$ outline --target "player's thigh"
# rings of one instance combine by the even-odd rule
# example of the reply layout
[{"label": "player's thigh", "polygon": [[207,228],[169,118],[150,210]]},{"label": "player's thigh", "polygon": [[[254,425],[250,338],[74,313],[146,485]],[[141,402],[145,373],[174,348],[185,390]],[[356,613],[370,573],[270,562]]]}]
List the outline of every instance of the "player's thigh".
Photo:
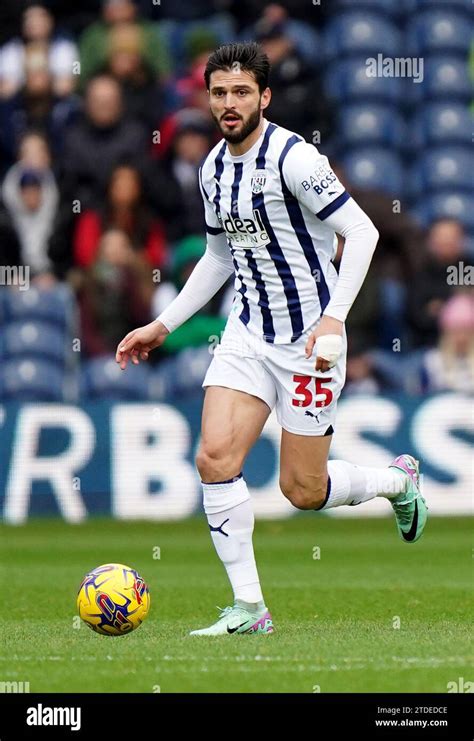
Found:
[{"label": "player's thigh", "polygon": [[226,480],[240,473],[244,460],[259,436],[271,411],[270,407],[260,398],[244,392],[220,386],[208,386],[206,390],[203,408],[200,446],[196,458],[196,464],[204,481]]},{"label": "player's thigh", "polygon": [[280,464],[280,487],[284,495],[291,501],[293,505],[301,509],[317,509],[324,503],[326,495],[328,478],[327,469],[327,464],[332,435],[312,436],[295,434],[283,429],[281,439]]}]

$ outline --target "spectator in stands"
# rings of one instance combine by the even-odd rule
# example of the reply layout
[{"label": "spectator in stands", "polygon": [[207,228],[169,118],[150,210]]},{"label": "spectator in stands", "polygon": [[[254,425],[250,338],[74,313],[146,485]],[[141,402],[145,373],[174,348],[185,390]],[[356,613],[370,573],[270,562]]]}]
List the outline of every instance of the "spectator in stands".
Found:
[{"label": "spectator in stands", "polygon": [[153,214],[145,201],[141,176],[137,168],[128,164],[121,164],[113,170],[107,189],[107,196],[103,208],[87,209],[77,217],[73,240],[74,263],[81,267],[89,267],[96,258],[103,233],[111,229],[117,229],[125,233],[130,241],[130,247],[152,267],[162,268],[166,265],[168,257],[164,226]]},{"label": "spectator in stands", "polygon": [[17,235],[19,246],[19,264],[29,266],[31,276],[37,285],[48,286],[55,282],[53,267],[48,255],[48,241],[52,231],[59,199],[59,196],[54,177],[50,169],[36,170],[26,168],[20,161],[10,169],[4,179],[2,190],[3,201]]},{"label": "spectator in stands", "polygon": [[207,19],[223,7],[225,8],[228,4],[229,0],[221,1],[223,0],[194,0],[190,2],[159,3],[151,7],[147,0],[141,0],[141,4],[145,6],[148,12],[155,16],[162,18],[172,19],[183,23],[200,20]]},{"label": "spectator in stands", "polygon": [[202,199],[199,187],[198,172],[201,163],[212,147],[214,140],[215,128],[207,115],[196,109],[183,109],[172,116],[164,126],[162,145],[161,150],[167,175],[168,182],[176,184],[179,192],[179,202],[181,206],[175,238],[190,234],[204,233],[205,229]]},{"label": "spectator in stands", "polygon": [[41,131],[46,137],[55,155],[60,155],[66,131],[77,117],[80,109],[80,101],[78,96],[73,94],[59,98],[55,93],[53,87],[53,78],[48,67],[48,59],[46,50],[29,46],[24,52],[24,85],[15,95],[0,103],[0,140],[9,164],[13,162],[21,137],[30,129]]},{"label": "spectator in stands", "polygon": [[277,21],[264,16],[255,26],[255,36],[268,56],[272,66],[270,84],[273,95],[267,117],[282,126],[302,134],[309,142],[313,141],[314,131],[319,132],[318,141],[328,142],[333,126],[333,117],[331,107],[324,94],[319,75],[313,65],[309,65],[298,50],[283,21]]},{"label": "spectator in stands", "polygon": [[[176,353],[188,347],[197,347],[208,346],[212,335],[219,338],[225,326],[233,296],[233,287],[226,283],[218,292],[211,301],[184,324],[168,336],[163,347],[166,352]],[[175,297],[184,285],[206,248],[206,241],[204,237],[199,235],[191,235],[178,242],[173,252],[173,280],[163,282],[156,288],[153,299],[152,308],[153,316],[158,316],[163,310]]]},{"label": "spectator in stands", "polygon": [[449,275],[448,270],[453,269],[462,274],[460,263],[469,264],[469,260],[465,250],[465,236],[463,228],[459,222],[451,219],[440,219],[431,226],[426,242],[426,249],[422,252],[423,258],[422,267],[415,277],[415,287],[409,291],[409,303],[410,323],[413,331],[414,341],[417,346],[432,346],[437,342],[440,312],[446,300],[452,296],[456,289],[456,279],[448,280]]},{"label": "spectator in stands", "polygon": [[[300,21],[294,18],[293,14],[297,9],[294,4],[287,0],[284,7],[281,3],[266,4],[261,10],[260,17],[254,20],[255,25],[245,28],[240,36],[244,39],[253,37],[261,24],[268,26],[279,25],[283,28],[285,36],[289,37],[298,53],[309,66],[319,65],[323,51],[317,34],[309,20],[315,25],[318,11],[313,4],[311,16],[304,0],[300,8],[304,11]],[[247,24],[251,16],[247,15],[246,20]]]},{"label": "spectator in stands", "polygon": [[362,189],[353,186],[339,165],[333,163],[335,173],[345,185],[346,189],[370,218],[379,232],[379,241],[364,283],[348,317],[348,333],[358,329],[361,334],[371,338],[370,342],[391,351],[395,339],[401,340],[404,349],[408,349],[409,343],[407,323],[407,302],[414,276],[419,274],[422,264],[422,243],[423,233],[419,226],[408,216],[403,208],[394,208],[394,201],[388,195],[376,190]]},{"label": "spectator in stands", "polygon": [[28,59],[36,55],[46,58],[46,68],[51,77],[51,86],[53,95],[59,98],[70,95],[73,91],[76,78],[73,65],[79,61],[78,51],[73,40],[63,34],[56,32],[54,28],[54,19],[50,11],[42,5],[36,3],[24,9],[22,21],[22,37],[15,37],[5,44],[0,50],[1,63],[0,68],[0,96],[9,97],[20,91],[26,80]]},{"label": "spectator in stands", "polygon": [[129,0],[102,0],[102,17],[85,30],[81,36],[80,41],[81,73],[82,79],[87,81],[91,77],[105,68],[110,50],[112,32],[124,23],[134,27],[137,33],[141,56],[152,71],[155,78],[163,81],[171,74],[171,61],[157,25],[139,18],[137,4]]},{"label": "spectator in stands", "polygon": [[[37,173],[49,173],[51,165],[51,155],[48,144],[44,136],[40,132],[29,131],[22,137],[18,150],[18,169],[35,171]],[[18,266],[22,264],[20,240],[9,211],[2,202],[0,206],[0,265],[10,265]]]},{"label": "spectator in stands", "polygon": [[121,85],[125,109],[129,115],[141,121],[147,128],[150,133],[163,116],[163,91],[142,48],[140,29],[136,24],[124,23],[113,27],[110,31],[107,58],[106,69]]},{"label": "spectator in stands", "polygon": [[44,135],[40,132],[35,130],[29,130],[24,134],[20,140],[18,150],[18,159],[25,167],[36,170],[48,170],[52,168],[52,163],[51,154],[48,142]]},{"label": "spectator in stands", "polygon": [[209,98],[204,77],[204,73],[208,58],[213,51],[219,46],[219,41],[215,32],[200,25],[187,33],[185,46],[188,63],[185,74],[178,78],[173,87],[173,108],[182,108],[186,107],[199,109],[212,121],[209,105]]},{"label": "spectator in stands", "polygon": [[116,80],[108,75],[101,75],[88,82],[85,98],[85,114],[84,119],[71,127],[67,133],[62,160],[62,188],[65,200],[72,201],[79,201],[82,209],[93,207],[103,198],[111,171],[116,164],[124,160],[133,160],[139,164],[143,159],[150,142],[142,125],[125,114],[120,86]]},{"label": "spectator in stands", "polygon": [[308,4],[307,0],[284,0],[284,9],[280,3],[269,3],[268,0],[227,0],[227,4],[228,8],[241,27],[245,27],[250,23],[255,23],[263,14],[273,18],[275,14],[275,8],[280,8],[293,19],[297,19],[306,25],[319,26],[323,15],[332,13],[333,11],[330,4],[322,2],[316,2]]},{"label": "spectator in stands", "polygon": [[97,256],[93,263],[80,275],[75,276],[76,287],[78,291],[83,349],[88,356],[112,353],[120,339],[135,327],[149,322],[151,301],[154,286],[150,268],[140,255],[134,250],[126,233],[114,228],[104,233],[101,237]]},{"label": "spectator in stands", "polygon": [[428,393],[443,391],[456,391],[470,394],[474,393],[474,293],[458,293],[447,301],[439,310],[438,317],[440,336],[436,347],[428,350],[424,353],[416,375],[410,374],[411,378],[416,377],[416,384],[410,384],[409,391]]},{"label": "spectator in stands", "polygon": [[358,347],[354,346],[348,353],[347,359],[346,380],[343,392],[344,396],[351,394],[375,394],[380,391],[381,387],[374,370],[368,348],[364,349],[363,346]]}]

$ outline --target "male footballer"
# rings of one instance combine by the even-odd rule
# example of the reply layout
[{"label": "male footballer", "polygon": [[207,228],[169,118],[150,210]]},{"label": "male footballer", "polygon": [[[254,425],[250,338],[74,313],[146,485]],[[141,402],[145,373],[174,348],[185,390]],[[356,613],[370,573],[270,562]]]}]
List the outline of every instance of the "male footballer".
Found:
[{"label": "male footballer", "polygon": [[[391,501],[401,539],[411,544],[421,537],[427,518],[427,506],[421,493],[418,462],[409,454],[400,455],[384,470],[327,458],[336,422],[336,405],[345,380],[346,338],[344,322],[366,275],[379,236],[376,228],[335,176],[326,157],[297,134],[280,127],[263,116],[271,100],[268,58],[256,42],[221,45],[209,58],[205,71],[211,114],[223,137],[206,158],[199,172],[207,232],[207,249],[179,294],[154,322],[129,333],[119,344],[115,358],[124,370],[129,359],[136,365],[214,296],[232,274],[236,293],[223,336],[205,376],[201,444],[195,461],[202,481],[204,507],[215,549],[225,568],[233,590],[234,604],[222,610],[214,623],[190,634],[204,636],[273,632],[272,618],[263,597],[252,544],[254,517],[247,485],[242,473],[243,465],[274,407],[281,428],[280,483],[281,491],[297,509],[318,511],[346,505],[353,506],[382,495]],[[346,240],[338,274],[333,264],[338,233]]]}]

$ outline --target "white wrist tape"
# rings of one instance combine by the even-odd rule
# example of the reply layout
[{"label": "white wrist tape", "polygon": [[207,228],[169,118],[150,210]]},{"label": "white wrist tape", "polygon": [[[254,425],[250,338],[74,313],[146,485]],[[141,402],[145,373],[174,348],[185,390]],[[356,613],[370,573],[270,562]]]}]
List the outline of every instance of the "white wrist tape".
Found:
[{"label": "white wrist tape", "polygon": [[337,362],[342,352],[342,342],[343,344],[342,336],[334,334],[330,334],[317,337],[315,345],[315,351],[316,357],[320,357],[328,362],[331,369]]}]

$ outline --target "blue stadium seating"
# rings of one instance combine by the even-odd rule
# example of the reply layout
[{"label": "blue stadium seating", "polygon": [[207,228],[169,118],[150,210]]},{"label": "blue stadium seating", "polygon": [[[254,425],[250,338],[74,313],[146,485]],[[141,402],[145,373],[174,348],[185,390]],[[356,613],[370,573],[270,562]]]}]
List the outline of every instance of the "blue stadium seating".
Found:
[{"label": "blue stadium seating", "polygon": [[174,396],[181,398],[188,393],[192,393],[200,390],[204,376],[212,359],[212,355],[209,351],[209,345],[201,347],[184,349],[175,356],[165,359],[157,368],[153,370],[150,378],[149,395],[151,399],[158,400],[170,398]]},{"label": "blue stadium seating", "polygon": [[381,190],[386,193],[399,197],[403,196],[403,170],[398,156],[392,152],[379,148],[365,148],[351,152],[342,158],[342,164],[350,185],[353,184],[360,188]]},{"label": "blue stadium seating", "polygon": [[406,125],[402,116],[394,106],[360,103],[341,107],[338,112],[338,134],[342,139],[344,149],[356,146],[383,145],[393,148],[400,149],[405,147],[407,139]]},{"label": "blue stadium seating", "polygon": [[58,365],[45,360],[35,359],[25,359],[19,361],[16,357],[0,363],[0,398],[5,401],[13,400],[21,402],[34,401],[65,401],[69,399],[67,392],[67,378]]},{"label": "blue stadium seating", "polygon": [[442,9],[445,10],[464,10],[468,14],[472,14],[472,0],[404,0],[406,5],[406,11],[413,12],[416,10],[423,10],[427,8],[434,10]]},{"label": "blue stadium seating", "polygon": [[60,328],[48,323],[26,319],[10,322],[3,329],[0,344],[0,356],[4,359],[15,358],[19,361],[26,358],[40,359],[44,358],[56,363],[64,368],[71,353],[70,338]]},{"label": "blue stadium seating", "polygon": [[403,101],[405,94],[404,79],[395,77],[369,76],[365,57],[357,60],[351,59],[343,60],[331,64],[324,81],[326,95],[342,104],[350,102],[376,102],[400,105]]},{"label": "blue stadium seating", "polygon": [[408,49],[409,55],[420,55],[457,53],[465,55],[470,48],[472,33],[472,27],[464,13],[457,13],[455,9],[449,8],[442,9],[430,8],[411,18],[408,27]]},{"label": "blue stadium seating", "polygon": [[407,92],[410,97],[412,104],[430,100],[438,102],[444,101],[470,103],[472,96],[472,86],[469,76],[467,62],[456,57],[450,56],[433,56],[424,60],[424,81],[420,84],[412,84]]},{"label": "blue stadium seating", "polygon": [[458,220],[465,228],[469,232],[474,235],[474,210],[472,206],[473,199],[471,195],[461,191],[450,190],[436,193],[423,198],[421,202],[415,207],[414,211],[418,219],[424,226],[428,226],[431,222],[437,218],[452,218]]},{"label": "blue stadium seating", "polygon": [[96,358],[87,361],[81,369],[81,397],[86,399],[105,398],[117,400],[143,400],[148,399],[149,367],[143,362],[138,365],[134,365],[129,362],[126,370],[121,370],[113,355]]},{"label": "blue stadium seating", "polygon": [[388,56],[395,56],[401,54],[403,47],[401,36],[399,30],[390,20],[375,14],[362,11],[349,11],[331,19],[326,27],[324,36],[325,46],[325,55],[327,59],[339,59],[344,56],[362,56],[371,55],[375,56],[379,53]]},{"label": "blue stadium seating", "polygon": [[404,4],[402,0],[332,0],[330,10],[335,13],[350,9],[364,10],[385,14],[397,21],[405,12]]},{"label": "blue stadium seating", "polygon": [[446,102],[442,103],[429,103],[423,106],[412,122],[411,129],[418,148],[436,145],[445,145],[458,144],[471,146],[472,142],[473,118],[467,107],[455,102]]},{"label": "blue stadium seating", "polygon": [[427,193],[446,190],[464,191],[472,195],[474,191],[473,183],[474,157],[472,150],[462,147],[445,147],[435,149],[425,152],[419,157],[412,170],[410,181],[412,194],[417,197],[423,196]]},{"label": "blue stadium seating", "polygon": [[3,304],[3,315],[6,322],[26,319],[39,320],[51,323],[63,329],[71,329],[74,325],[76,303],[72,292],[67,284],[63,283],[50,289],[40,290],[32,285],[26,290],[12,289],[1,291],[0,300]]}]

